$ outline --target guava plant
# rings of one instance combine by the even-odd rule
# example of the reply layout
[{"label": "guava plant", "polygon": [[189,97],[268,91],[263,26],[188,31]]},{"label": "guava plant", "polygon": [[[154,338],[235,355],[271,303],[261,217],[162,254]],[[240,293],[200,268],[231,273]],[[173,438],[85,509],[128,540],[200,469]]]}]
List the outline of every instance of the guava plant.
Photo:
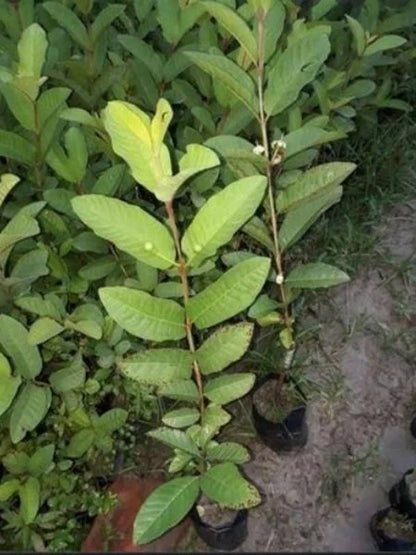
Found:
[{"label": "guava plant", "polygon": [[[159,487],[145,502],[136,519],[133,539],[140,544],[152,541],[181,520],[188,512],[202,493],[222,506],[234,509],[249,508],[260,503],[259,492],[240,475],[237,465],[249,459],[248,451],[238,443],[216,441],[215,437],[231,417],[223,406],[245,395],[253,387],[255,376],[250,373],[228,373],[222,376],[215,375],[243,356],[251,340],[254,325],[245,322],[224,324],[208,335],[208,330],[231,319],[251,305],[262,289],[270,271],[270,261],[267,257],[253,256],[238,263],[204,288],[195,291],[193,278],[207,271],[205,262],[216,254],[253,215],[264,197],[267,183],[265,176],[257,175],[233,181],[206,201],[185,230],[178,229],[174,197],[188,179],[219,164],[217,155],[205,146],[191,144],[174,164],[164,139],[173,115],[170,105],[161,99],[153,119],[134,105],[119,101],[111,101],[103,111],[102,120],[115,152],[127,162],[135,179],[163,205],[164,214],[160,220],[139,206],[101,195],[89,194],[72,199],[72,206],[82,221],[98,235],[132,256],[141,264],[157,269],[161,274],[162,283],[180,286],[181,301],[157,297],[140,288],[140,283],[100,288],[99,296],[108,313],[123,329],[147,342],[147,347],[119,362],[125,376],[156,387],[159,395],[181,402],[183,406],[167,412],[162,419],[165,426],[150,432],[150,436],[170,446],[175,451],[169,469],[172,474],[182,474]],[[174,173],[172,168],[175,163],[180,171]]]}]

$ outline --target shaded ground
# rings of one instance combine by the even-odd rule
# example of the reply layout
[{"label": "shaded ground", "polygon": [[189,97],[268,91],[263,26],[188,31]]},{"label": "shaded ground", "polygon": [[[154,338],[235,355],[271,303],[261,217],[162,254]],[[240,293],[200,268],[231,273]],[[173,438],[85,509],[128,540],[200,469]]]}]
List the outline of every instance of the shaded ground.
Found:
[{"label": "shaded ground", "polygon": [[[368,521],[374,512],[388,504],[386,493],[404,471],[416,464],[416,442],[408,431],[411,417],[416,408],[416,202],[399,206],[389,213],[376,233],[379,238],[377,267],[362,269],[347,286],[317,296],[303,325],[314,331],[303,345],[299,355],[309,357],[303,364],[303,373],[314,388],[308,410],[309,444],[297,453],[278,456],[258,442],[250,441],[254,460],[245,467],[247,473],[264,493],[264,503],[250,513],[248,538],[240,549],[244,551],[374,551],[368,529]],[[207,550],[200,541],[193,538],[183,547],[187,550]]]}]

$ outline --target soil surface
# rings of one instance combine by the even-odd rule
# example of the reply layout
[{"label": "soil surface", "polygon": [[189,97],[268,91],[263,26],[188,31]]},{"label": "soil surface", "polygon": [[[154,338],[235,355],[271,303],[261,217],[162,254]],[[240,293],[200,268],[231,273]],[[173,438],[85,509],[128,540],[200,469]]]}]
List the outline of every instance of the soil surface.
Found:
[{"label": "soil surface", "polygon": [[[416,466],[416,440],[409,433],[410,420],[416,409],[416,202],[395,207],[376,231],[379,264],[360,270],[348,285],[317,294],[312,308],[302,320],[302,325],[316,330],[303,345],[297,355],[298,360],[303,360],[303,370],[313,389],[308,406],[309,442],[301,451],[277,455],[256,440],[247,440],[254,459],[243,468],[260,490],[265,501],[249,515],[249,536],[239,550],[245,552],[314,551],[370,552],[375,550],[368,526],[371,517],[378,510],[388,505],[387,491],[410,468]],[[201,541],[192,536],[184,550],[210,551]],[[249,423],[250,405],[248,400],[246,406],[241,408]]]},{"label": "soil surface", "polygon": [[197,509],[200,517],[203,522],[208,525],[212,527],[220,527],[232,524],[236,518],[237,514],[237,511],[227,509],[219,507],[216,503],[211,502],[206,496],[202,496],[197,505]]}]

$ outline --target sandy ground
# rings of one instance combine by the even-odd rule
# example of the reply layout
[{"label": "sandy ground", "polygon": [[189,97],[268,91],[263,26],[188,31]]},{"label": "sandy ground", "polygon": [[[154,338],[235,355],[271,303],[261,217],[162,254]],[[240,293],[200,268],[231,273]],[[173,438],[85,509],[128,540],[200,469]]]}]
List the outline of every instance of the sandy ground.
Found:
[{"label": "sandy ground", "polygon": [[[408,431],[411,417],[416,410],[416,202],[392,210],[377,231],[380,263],[377,268],[363,268],[347,286],[319,294],[304,323],[311,326],[321,324],[319,331],[303,345],[301,355],[307,357],[303,365],[305,374],[316,386],[308,407],[309,442],[303,450],[279,456],[258,442],[249,442],[254,458],[244,469],[263,492],[264,503],[249,514],[249,537],[238,551],[248,552],[269,551],[334,551],[367,552],[375,549],[367,526],[373,513],[388,504],[387,492],[404,471],[416,465],[416,441]],[[192,549],[203,551],[207,549],[198,541],[192,541]]]}]

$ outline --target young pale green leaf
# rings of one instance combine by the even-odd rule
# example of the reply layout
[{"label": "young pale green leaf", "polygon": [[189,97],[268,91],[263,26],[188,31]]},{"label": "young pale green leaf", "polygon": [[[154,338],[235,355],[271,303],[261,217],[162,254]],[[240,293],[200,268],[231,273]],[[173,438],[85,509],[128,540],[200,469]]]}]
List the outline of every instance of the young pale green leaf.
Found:
[{"label": "young pale green leaf", "polygon": [[237,314],[249,306],[257,296],[265,283],[270,269],[270,262],[268,258],[256,256],[236,265],[226,272],[217,280],[200,293],[190,299],[187,309],[188,316],[194,322],[198,329],[204,329],[219,323]]},{"label": "young pale green leaf", "polygon": [[135,336],[154,341],[179,340],[186,336],[184,309],[175,301],[153,297],[149,294],[142,291],[117,286],[99,289],[99,296],[109,315],[124,329]]},{"label": "young pale green leaf", "polygon": [[41,487],[38,479],[34,477],[29,477],[25,483],[19,487],[20,507],[20,514],[23,520],[26,525],[31,524],[35,519],[40,506],[40,497]]},{"label": "young pale green leaf", "polygon": [[189,351],[180,349],[149,349],[143,351],[124,360],[120,365],[121,372],[127,377],[139,382],[157,386],[174,381],[190,379],[192,374],[192,357]]},{"label": "young pale green leaf", "polygon": [[73,209],[84,223],[90,227],[96,234],[113,243],[118,248],[126,252],[138,260],[159,269],[166,269],[172,266],[175,260],[175,248],[173,240],[167,228],[152,216],[148,214],[138,206],[131,205],[121,200],[109,198],[102,195],[83,195],[72,200]]},{"label": "young pale green leaf", "polygon": [[42,366],[42,360],[37,347],[30,345],[28,339],[29,334],[25,327],[20,322],[2,313],[0,316],[0,344],[3,350],[10,358],[13,361],[15,369],[19,375],[26,379],[33,379],[41,372]]},{"label": "young pale green leaf", "polygon": [[219,405],[227,404],[240,398],[247,394],[253,386],[255,381],[255,375],[248,373],[240,373],[225,375],[211,380],[204,386],[204,396],[206,397],[212,402]]},{"label": "young pale green leaf", "polygon": [[89,428],[81,430],[74,435],[71,439],[69,444],[66,450],[66,456],[73,458],[77,458],[81,457],[91,448],[95,441],[96,433],[93,429]]},{"label": "young pale green leaf", "polygon": [[4,130],[0,130],[0,155],[9,158],[26,165],[33,166],[35,162],[35,146],[28,140],[14,133]]},{"label": "young pale green leaf", "polygon": [[207,456],[210,460],[214,460],[227,462],[231,462],[237,464],[242,464],[246,462],[250,459],[249,453],[245,447],[236,443],[230,442],[223,442],[223,443],[216,445],[208,447],[207,452]]},{"label": "young pale green leaf", "polygon": [[259,493],[255,487],[242,477],[237,468],[232,462],[227,462],[214,466],[210,469],[201,477],[200,484],[202,491],[208,498],[225,507],[236,510],[254,507],[260,504],[261,500]]},{"label": "young pale green leaf", "polygon": [[8,173],[6,174],[2,174],[0,178],[0,208],[4,201],[7,196],[17,184],[20,180],[20,178],[12,174]]},{"label": "young pale green leaf", "polygon": [[222,407],[212,403],[207,406],[202,416],[202,432],[205,437],[209,439],[215,435],[219,431],[221,427],[227,424],[231,419],[231,415],[226,411]]},{"label": "young pale green leaf", "polygon": [[83,334],[96,340],[100,340],[102,337],[102,326],[93,320],[79,320],[75,322],[69,320],[65,320],[65,326],[67,329],[71,329]]},{"label": "young pale green leaf", "polygon": [[354,38],[354,46],[357,54],[360,58],[363,54],[366,46],[366,41],[365,30],[359,21],[348,15],[346,15],[347,22]]},{"label": "young pale green leaf", "polygon": [[321,195],[315,199],[300,204],[299,206],[288,212],[279,231],[279,241],[282,252],[283,251],[300,239],[304,234],[325,211],[340,200],[342,195],[342,187],[338,186]]},{"label": "young pale green leaf", "polygon": [[126,422],[128,417],[128,413],[126,410],[119,408],[115,408],[109,410],[102,415],[100,417],[94,426],[96,430],[99,434],[111,434],[120,429]]},{"label": "young pale green leaf", "polygon": [[60,117],[61,119],[75,123],[78,123],[95,129],[102,130],[102,126],[101,122],[97,116],[90,115],[87,111],[80,108],[67,108],[61,112]]},{"label": "young pale green leaf", "polygon": [[75,389],[80,389],[85,384],[86,374],[86,370],[81,357],[76,355],[70,365],[54,372],[49,377],[49,381],[54,391],[58,393],[66,393]]},{"label": "young pale green leaf", "polygon": [[158,428],[158,429],[150,431],[147,435],[169,446],[169,447],[179,449],[188,453],[195,456],[199,456],[199,451],[197,446],[183,431],[170,429],[171,428]]},{"label": "young pale green leaf", "polygon": [[45,31],[36,22],[24,29],[17,47],[18,51],[19,61],[17,69],[17,73],[19,77],[32,77],[37,80],[40,79],[48,45]]},{"label": "young pale green leaf", "polygon": [[285,212],[297,207],[302,202],[307,202],[328,191],[328,188],[338,186],[355,170],[356,165],[352,163],[333,162],[331,163],[323,164],[312,168],[303,173],[301,177],[278,194],[276,202],[276,205],[279,212]]},{"label": "young pale green leaf", "polygon": [[50,444],[39,448],[32,456],[28,464],[28,472],[31,476],[35,477],[39,477],[46,473],[52,464],[55,451],[55,444]]},{"label": "young pale green leaf", "polygon": [[12,376],[11,372],[11,368],[9,363],[5,356],[0,352],[0,416],[9,408],[14,398],[21,383],[21,380],[20,376]]},{"label": "young pale green leaf", "polygon": [[199,483],[199,477],[188,476],[174,479],[160,486],[149,495],[143,504],[137,516],[134,524],[133,537],[134,543],[139,545],[148,543],[157,538],[181,521],[185,517],[192,507],[200,494]]},{"label": "young pale green leaf", "polygon": [[199,144],[191,145],[186,146],[186,152],[179,162],[179,173],[173,176],[164,177],[154,191],[158,199],[164,201],[168,201],[172,199],[183,183],[200,172],[219,166],[220,162],[214,151]]},{"label": "young pale green leaf", "polygon": [[368,57],[383,51],[399,47],[408,41],[405,38],[397,35],[384,35],[371,43],[367,46],[364,52],[364,56]]},{"label": "young pale green leaf", "polygon": [[10,479],[0,484],[0,502],[6,502],[14,495],[19,491],[20,485],[20,481],[17,479]]},{"label": "young pale green leaf", "polygon": [[51,401],[51,393],[49,388],[38,386],[32,383],[28,382],[19,394],[13,405],[10,418],[10,434],[12,442],[15,444],[21,441],[25,436],[27,432],[34,430],[43,419],[48,411]]},{"label": "young pale green leaf", "polygon": [[238,229],[253,215],[263,198],[267,182],[265,177],[259,175],[245,178],[232,183],[209,199],[198,212],[183,236],[182,243],[182,248],[187,257],[189,266],[198,266],[207,258],[215,254],[219,247],[229,242]]},{"label": "young pale green leaf", "polygon": [[297,40],[292,44],[278,57],[277,61],[271,70],[265,95],[265,109],[268,115],[275,115],[280,113],[293,103],[296,100],[304,86],[312,81],[330,53],[330,44],[326,33],[312,29],[301,38]]},{"label": "young pale green leaf", "polygon": [[151,120],[147,114],[132,104],[120,101],[110,101],[102,113],[102,117],[105,128],[111,138],[113,148],[116,153],[127,162],[132,172],[134,179],[154,194],[163,178],[172,174],[171,167],[170,154],[165,144],[159,145],[157,154],[154,149],[151,128]]},{"label": "young pale green leaf", "polygon": [[170,382],[158,388],[158,394],[169,398],[177,400],[190,402],[197,403],[199,398],[198,395],[198,390],[196,385],[194,381],[190,379],[186,380],[179,380]]},{"label": "young pale green leaf", "polygon": [[199,411],[197,409],[189,408],[183,408],[168,412],[163,416],[162,421],[164,424],[173,428],[181,428],[188,427],[199,421],[200,415]]},{"label": "young pale green leaf", "polygon": [[195,64],[201,69],[210,75],[214,81],[218,80],[236,99],[243,103],[254,116],[257,116],[258,110],[254,83],[250,76],[246,73],[236,64],[224,56],[216,54],[208,54],[197,52],[190,52],[188,51],[183,53]]},{"label": "young pale green leaf", "polygon": [[213,17],[236,39],[254,64],[257,64],[257,46],[255,38],[245,21],[240,17],[236,11],[219,2],[209,1],[205,1],[201,4],[209,13]]},{"label": "young pale green leaf", "polygon": [[33,323],[29,331],[28,340],[29,345],[38,345],[47,341],[53,337],[60,334],[65,329],[59,323],[52,319],[48,317],[44,317],[37,320]]},{"label": "young pale green leaf", "polygon": [[327,288],[339,285],[348,282],[350,279],[346,273],[335,267],[324,263],[310,263],[296,268],[290,272],[285,281],[285,285],[295,288],[304,289]]},{"label": "young pale green leaf", "polygon": [[173,117],[173,112],[169,102],[162,98],[158,101],[155,115],[151,123],[150,128],[150,132],[154,149],[157,155],[159,155],[163,144],[164,139],[168,129]]},{"label": "young pale green leaf", "polygon": [[47,1],[42,4],[42,8],[46,9],[48,13],[59,25],[65,29],[65,30],[78,45],[84,48],[88,48],[89,40],[87,30],[80,20],[76,15],[74,11],[70,9],[61,3],[56,1]]},{"label": "young pale green leaf", "polygon": [[241,358],[247,350],[251,340],[254,328],[253,324],[247,323],[226,326],[215,331],[202,345],[196,352],[196,357],[202,373],[206,375],[220,371]]}]

